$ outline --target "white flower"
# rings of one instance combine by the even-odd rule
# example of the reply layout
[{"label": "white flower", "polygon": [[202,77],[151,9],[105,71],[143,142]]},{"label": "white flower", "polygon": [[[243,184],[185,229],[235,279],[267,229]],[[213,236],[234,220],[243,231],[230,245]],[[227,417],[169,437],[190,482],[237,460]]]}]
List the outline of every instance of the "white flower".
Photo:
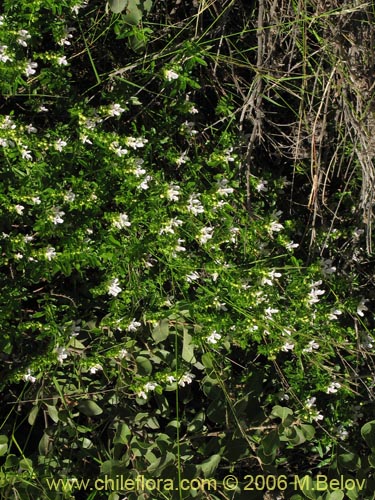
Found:
[{"label": "white flower", "polygon": [[320,421],[324,419],[324,417],[322,413],[321,412],[317,412],[317,414],[312,418],[316,421]]},{"label": "white flower", "polygon": [[144,390],[147,392],[154,390],[158,385],[157,383],[151,382],[147,382],[144,387]]},{"label": "white flower", "polygon": [[171,384],[175,382],[176,382],[176,378],[172,375],[170,375],[166,377],[167,382]]},{"label": "white flower", "polygon": [[68,60],[67,62],[66,56],[61,56],[57,58],[57,64],[61,66],[65,66],[68,65]]},{"label": "white flower", "polygon": [[139,398],[147,399],[147,393],[150,391],[154,390],[158,385],[157,383],[151,382],[147,382],[144,386],[142,390],[138,391],[138,394],[137,394]]},{"label": "white flower", "polygon": [[313,408],[315,405],[316,401],[316,397],[312,397],[308,399],[306,403],[306,407],[309,409]]},{"label": "white flower", "polygon": [[315,348],[315,350],[319,349],[320,345],[316,342],[314,340],[312,340],[308,342],[308,347],[304,348],[302,352],[305,353],[311,353]]},{"label": "white flower", "polygon": [[38,205],[42,202],[41,201],[39,197],[33,197],[31,198],[33,203],[37,205]]},{"label": "white flower", "polygon": [[23,205],[17,204],[15,207],[15,211],[18,213],[16,214],[23,215],[23,211],[25,207]]},{"label": "white flower", "polygon": [[35,62],[33,62],[29,61],[26,66],[25,70],[24,71],[25,75],[28,77],[36,73],[36,69],[38,66],[39,65]]},{"label": "white flower", "polygon": [[146,169],[142,168],[142,166],[144,162],[144,160],[140,159],[136,159],[136,167],[134,171],[133,170],[134,175],[138,178],[146,173]]},{"label": "white flower", "polygon": [[291,241],[285,245],[286,249],[289,251],[293,249],[298,247],[300,245],[297,243],[293,243],[295,242]]},{"label": "white flower", "polygon": [[338,315],[341,315],[342,313],[343,312],[337,309],[332,309],[328,317],[329,320],[333,320],[338,319]]},{"label": "white flower", "polygon": [[24,241],[27,243],[33,240],[34,238],[34,236],[30,235],[25,235],[24,237]]},{"label": "white flower", "polygon": [[54,214],[52,217],[52,221],[55,225],[60,224],[61,224],[65,221],[62,218],[63,215],[65,215],[65,212],[61,210],[60,209],[59,207],[55,207],[53,208]]},{"label": "white flower", "polygon": [[40,112],[48,112],[49,110],[48,108],[43,105],[41,105],[38,109],[37,111]]},{"label": "white flower", "polygon": [[212,231],[213,233],[214,229],[214,228],[209,227],[205,227],[201,229],[198,238],[199,238],[199,242],[203,245],[204,244],[213,237]]},{"label": "white flower", "polygon": [[26,129],[27,133],[31,134],[32,133],[37,133],[37,129],[31,124],[30,124],[26,126]]},{"label": "white flower", "polygon": [[115,116],[119,116],[126,110],[119,105],[121,104],[114,103],[109,107],[108,112],[109,116],[113,117]]},{"label": "white flower", "polygon": [[206,341],[211,344],[217,344],[218,342],[222,337],[221,335],[214,330],[207,338]]},{"label": "white flower", "polygon": [[89,139],[87,135],[81,134],[80,137],[81,142],[84,144],[87,144],[85,143],[92,145],[92,141]]},{"label": "white flower", "polygon": [[279,312],[279,310],[277,309],[273,309],[275,308],[268,307],[265,311],[266,316],[268,319],[272,319],[272,315]]},{"label": "white flower", "polygon": [[99,364],[98,363],[90,367],[89,371],[92,375],[93,374],[97,373],[97,371],[102,371],[103,369],[103,367]]},{"label": "white flower", "polygon": [[294,348],[295,344],[294,344],[290,342],[286,342],[282,347],[281,350],[285,352],[292,351]]},{"label": "white flower", "polygon": [[115,297],[123,290],[119,287],[119,280],[120,279],[116,278],[111,281],[111,282],[108,289],[108,294],[109,294]]},{"label": "white flower", "polygon": [[234,191],[234,189],[230,187],[227,187],[229,181],[228,180],[224,178],[224,179],[219,180],[217,184],[218,184],[218,189],[217,191],[218,195],[223,196],[227,196],[228,194],[232,194]]},{"label": "white flower", "polygon": [[200,277],[199,273],[195,272],[193,272],[187,275],[186,276],[185,278],[187,282],[192,283],[194,281],[199,279]]},{"label": "white flower", "polygon": [[120,360],[129,357],[129,352],[125,349],[121,349],[117,355],[117,356]]},{"label": "white flower", "polygon": [[233,151],[233,147],[231,147],[224,151],[226,161],[228,162],[232,162],[236,160],[235,159],[231,154]]},{"label": "white flower", "polygon": [[147,190],[149,188],[148,183],[149,182],[152,180],[152,176],[148,175],[143,179],[143,180],[140,185],[137,186],[138,190],[139,189]]},{"label": "white flower", "polygon": [[52,258],[56,257],[56,252],[54,247],[48,247],[45,253],[47,260],[51,261],[52,259]]},{"label": "white flower", "polygon": [[127,154],[128,152],[129,151],[125,148],[122,148],[118,143],[117,141],[113,141],[110,146],[111,148],[117,156],[121,157]]},{"label": "white flower", "polygon": [[175,251],[178,252],[182,252],[186,251],[186,248],[183,246],[180,245],[186,241],[183,239],[178,239],[178,243],[175,248]]},{"label": "white flower", "polygon": [[268,229],[269,233],[272,235],[273,232],[280,232],[283,228],[282,224],[281,224],[276,221],[273,221],[269,224]]},{"label": "white flower", "polygon": [[174,228],[182,225],[183,223],[183,221],[179,219],[175,218],[174,218],[170,220],[169,224],[168,224],[160,229],[159,232],[160,235],[166,233],[174,234],[175,233]]},{"label": "white flower", "polygon": [[179,200],[180,192],[180,186],[176,185],[170,185],[166,195],[169,200],[172,201],[177,201]]},{"label": "white flower", "polygon": [[181,156],[176,159],[176,162],[177,166],[181,166],[181,165],[186,163],[189,159],[187,155],[186,150]]},{"label": "white flower", "polygon": [[269,181],[262,180],[257,184],[256,189],[259,192],[263,192],[261,191],[267,192],[268,190],[267,186],[268,182]]},{"label": "white flower", "polygon": [[54,147],[57,151],[61,152],[66,145],[67,147],[67,142],[60,138],[54,143]]},{"label": "white flower", "polygon": [[332,274],[336,272],[336,267],[331,265],[333,263],[332,259],[321,259],[322,271],[324,275],[328,275]]},{"label": "white flower", "polygon": [[219,297],[215,297],[213,301],[213,304],[217,310],[221,310],[226,311],[228,310],[226,306],[226,303],[221,303],[218,298]]},{"label": "white flower", "polygon": [[35,377],[31,375],[31,372],[29,368],[26,373],[23,376],[23,380],[27,382],[35,383],[36,379]]},{"label": "white flower", "polygon": [[308,304],[311,305],[316,303],[320,301],[319,296],[325,293],[325,291],[323,290],[318,289],[317,287],[322,284],[321,280],[318,281],[311,284],[311,289],[308,295]]},{"label": "white flower", "polygon": [[18,260],[20,260],[24,257],[23,254],[19,253],[17,253],[16,255],[15,253],[15,258]]},{"label": "white flower", "polygon": [[71,189],[67,191],[64,196],[64,200],[68,202],[73,202],[76,196],[72,191]]},{"label": "white flower", "polygon": [[137,138],[131,137],[127,137],[125,141],[128,146],[134,149],[140,148],[144,147],[145,144],[149,142],[148,141],[147,139],[141,137]]},{"label": "white flower", "polygon": [[189,198],[189,202],[187,208],[187,210],[194,214],[195,215],[197,215],[204,212],[204,208],[199,199],[200,194],[192,194]]},{"label": "white flower", "polygon": [[329,386],[326,391],[327,394],[331,394],[336,393],[341,386],[341,384],[337,382],[332,382]]},{"label": "white flower", "polygon": [[282,274],[273,270],[268,273],[268,277],[263,278],[262,281],[262,285],[266,285],[265,284],[272,286],[273,284],[273,280],[282,276]]},{"label": "white flower", "polygon": [[0,138],[0,146],[5,147],[9,146],[8,145],[8,140],[3,138]]},{"label": "white flower", "polygon": [[362,297],[360,302],[357,307],[357,314],[362,317],[364,316],[364,312],[368,311],[368,309],[366,305],[365,305],[369,300],[370,299],[365,299]]},{"label": "white flower", "polygon": [[26,149],[25,147],[23,150],[22,148],[21,154],[22,158],[28,160],[28,161],[32,160],[31,151]]},{"label": "white flower", "polygon": [[27,30],[21,29],[18,33],[19,37],[16,42],[25,47],[27,47],[27,43],[26,40],[28,40],[32,37],[31,36]]},{"label": "white flower", "polygon": [[137,330],[141,325],[142,324],[134,319],[136,318],[133,318],[133,319],[129,325],[128,324],[127,331],[129,332],[133,332],[137,331]]},{"label": "white flower", "polygon": [[178,73],[172,70],[165,70],[164,72],[164,76],[167,81],[172,81],[178,79],[179,77]]},{"label": "white flower", "polygon": [[130,227],[131,225],[130,221],[129,223],[128,215],[125,213],[121,213],[118,217],[118,219],[113,222],[113,226],[119,229],[122,229],[126,227]]},{"label": "white flower", "polygon": [[195,114],[199,113],[199,111],[194,105],[189,109],[189,113],[191,114]]},{"label": "white flower", "polygon": [[189,372],[185,374],[179,379],[178,383],[181,387],[185,387],[185,385],[190,384],[191,384],[193,380],[195,377],[195,375],[194,375]]},{"label": "white flower", "polygon": [[57,346],[59,347],[56,347],[55,352],[56,352],[58,361],[62,364],[64,360],[68,357],[69,353],[66,348]]}]

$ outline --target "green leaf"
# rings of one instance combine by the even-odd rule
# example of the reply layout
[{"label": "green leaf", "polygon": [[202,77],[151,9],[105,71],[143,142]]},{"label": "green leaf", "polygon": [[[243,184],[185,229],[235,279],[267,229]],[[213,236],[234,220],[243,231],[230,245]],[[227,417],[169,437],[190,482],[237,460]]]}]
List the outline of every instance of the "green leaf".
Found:
[{"label": "green leaf", "polygon": [[270,455],[274,454],[277,449],[278,449],[280,445],[280,441],[277,430],[273,430],[264,438],[263,438],[261,443],[263,448],[264,454],[266,455]]},{"label": "green leaf", "polygon": [[114,444],[128,444],[129,440],[131,436],[131,432],[127,424],[125,423],[120,423],[117,428],[113,441]]},{"label": "green leaf", "polygon": [[282,422],[283,425],[286,426],[291,424],[293,420],[292,415],[293,415],[293,411],[289,408],[277,405],[273,407],[271,414],[271,418],[280,418]]},{"label": "green leaf", "polygon": [[375,448],[375,420],[368,422],[362,426],[361,430],[361,434],[363,438],[366,442],[370,448]]},{"label": "green leaf", "polygon": [[191,341],[192,340],[192,336],[188,333],[188,329],[184,327],[183,332],[183,343],[182,356],[183,360],[187,362],[188,363],[192,363],[192,364],[196,363],[196,360],[194,354],[194,346]]},{"label": "green leaf", "polygon": [[109,4],[110,8],[113,13],[119,13],[123,11],[126,7],[128,3],[128,0],[109,0]]},{"label": "green leaf", "polygon": [[90,417],[99,415],[103,413],[103,411],[98,405],[98,404],[91,400],[87,399],[83,399],[78,403],[77,408],[81,413],[85,415]]},{"label": "green leaf", "polygon": [[336,490],[332,492],[329,492],[325,498],[325,500],[342,500],[344,497],[345,496],[343,491],[339,490]]},{"label": "green leaf", "polygon": [[175,459],[176,458],[174,454],[170,452],[167,452],[166,454],[159,458],[155,461],[149,466],[147,467],[147,471],[158,477],[163,470],[164,469],[169,465],[173,464]]},{"label": "green leaf", "polygon": [[150,375],[152,372],[152,365],[149,359],[143,356],[138,356],[136,359],[137,369],[138,373],[143,376]]},{"label": "green leaf", "polygon": [[163,320],[159,321],[152,331],[152,336],[156,344],[157,343],[161,342],[164,340],[169,336],[169,323],[168,319],[161,319]]},{"label": "green leaf", "polygon": [[216,470],[221,460],[221,455],[217,454],[213,454],[210,458],[206,460],[202,463],[199,466],[205,478],[208,478],[213,477],[214,473]]},{"label": "green leaf", "polygon": [[306,440],[310,440],[314,437],[315,433],[315,429],[312,425],[308,424],[302,424],[301,423],[300,428],[304,435],[306,439]]},{"label": "green leaf", "polygon": [[8,437],[5,435],[0,435],[0,456],[2,456],[6,454],[8,450]]},{"label": "green leaf", "polygon": [[51,405],[45,405],[47,406],[47,410],[50,417],[53,421],[55,423],[57,423],[59,420],[58,411],[55,406]]},{"label": "green leaf", "polygon": [[30,412],[28,418],[28,423],[32,426],[33,426],[36,420],[39,410],[39,406],[37,405],[35,405]]}]

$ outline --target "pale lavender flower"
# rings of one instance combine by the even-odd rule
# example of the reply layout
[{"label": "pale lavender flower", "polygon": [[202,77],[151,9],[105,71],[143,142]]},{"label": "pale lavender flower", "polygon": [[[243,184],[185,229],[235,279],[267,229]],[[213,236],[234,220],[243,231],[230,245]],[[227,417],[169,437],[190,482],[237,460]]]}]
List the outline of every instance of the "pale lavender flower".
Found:
[{"label": "pale lavender flower", "polygon": [[362,297],[360,302],[357,307],[357,314],[362,317],[364,316],[364,312],[368,311],[368,307],[366,305],[367,302],[369,302],[369,299],[365,299]]}]

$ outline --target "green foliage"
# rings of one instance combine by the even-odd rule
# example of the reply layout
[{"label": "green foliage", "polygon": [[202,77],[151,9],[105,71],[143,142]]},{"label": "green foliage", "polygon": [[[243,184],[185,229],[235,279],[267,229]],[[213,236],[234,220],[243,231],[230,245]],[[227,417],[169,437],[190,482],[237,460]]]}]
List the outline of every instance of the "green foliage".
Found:
[{"label": "green foliage", "polygon": [[[289,92],[313,99],[306,75],[278,78],[259,69],[253,55],[260,37],[255,32],[253,16],[235,2],[202,3],[193,15],[166,7],[156,13],[151,1],[109,1],[110,13],[101,0],[89,2],[42,0],[4,3],[0,21],[0,86],[5,102],[0,115],[1,315],[0,357],[1,361],[0,487],[4,498],[72,498],[88,485],[109,483],[108,489],[92,488],[88,498],[130,499],[249,498],[246,477],[278,476],[277,489],[289,498],[357,499],[372,491],[375,448],[373,421],[373,370],[370,271],[362,266],[364,235],[353,223],[358,177],[337,198],[343,207],[341,228],[314,227],[315,242],[309,250],[305,234],[310,213],[302,201],[308,169],[303,161],[270,167],[273,155],[248,146],[255,121],[244,122],[251,99],[240,105],[243,83],[261,78],[271,87],[264,96],[266,112],[297,115],[293,104],[285,105]],[[317,489],[317,477],[305,475],[313,469],[331,480],[323,492]],[[308,18],[279,25],[283,36],[312,19]],[[223,488],[228,474],[239,479],[233,491]],[[216,491],[204,491],[202,480],[217,480]],[[323,41],[316,26],[310,35],[312,46]],[[355,485],[331,483],[341,477],[359,479]],[[297,48],[306,55],[304,71],[315,65],[299,42]],[[291,181],[302,190],[295,200],[290,194]],[[346,249],[348,234],[355,245],[352,256]],[[264,487],[252,491],[255,499],[265,494]],[[342,153],[352,159],[354,143]],[[299,475],[296,489],[288,479]],[[181,479],[194,480],[185,490]],[[153,488],[155,479],[164,487]]]}]

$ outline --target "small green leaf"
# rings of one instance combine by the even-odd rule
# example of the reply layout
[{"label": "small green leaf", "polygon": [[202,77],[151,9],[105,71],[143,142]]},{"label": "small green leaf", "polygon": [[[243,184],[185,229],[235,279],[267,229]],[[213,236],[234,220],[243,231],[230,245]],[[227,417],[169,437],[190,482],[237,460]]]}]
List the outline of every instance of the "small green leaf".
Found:
[{"label": "small green leaf", "polygon": [[59,420],[58,412],[55,406],[51,405],[45,405],[47,406],[47,410],[50,417],[53,421],[53,422],[57,423]]},{"label": "small green leaf", "polygon": [[366,442],[370,448],[375,448],[375,420],[368,422],[362,426],[361,430],[361,434],[363,438]]},{"label": "small green leaf", "polygon": [[77,408],[81,413],[85,415],[90,417],[99,415],[103,413],[103,411],[98,405],[98,404],[91,400],[85,399],[83,399],[78,403]]},{"label": "small green leaf", "polygon": [[332,492],[329,492],[325,498],[325,500],[342,500],[344,497],[345,496],[343,491],[339,490],[336,490]]},{"label": "small green leaf", "polygon": [[150,375],[152,372],[152,365],[149,359],[143,356],[138,356],[136,359],[137,369],[139,374],[143,376]]},{"label": "small green leaf", "polygon": [[115,444],[128,444],[129,440],[131,436],[131,432],[127,424],[125,423],[120,423],[117,428],[115,436],[113,440],[114,445]]},{"label": "small green leaf", "polygon": [[293,415],[293,411],[289,408],[277,405],[273,407],[271,414],[271,418],[279,418],[281,419],[284,426],[289,425],[291,424],[293,420],[292,415]]},{"label": "small green leaf", "polygon": [[216,470],[221,460],[221,455],[217,454],[214,454],[208,459],[201,463],[199,467],[201,470],[205,478],[208,478],[213,477],[214,473]]},{"label": "small green leaf", "polygon": [[127,6],[128,2],[128,0],[109,0],[109,4],[110,8],[113,13],[119,13],[123,11]]},{"label": "small green leaf", "polygon": [[194,346],[191,341],[192,341],[192,336],[188,333],[188,329],[184,327],[183,332],[183,342],[182,357],[185,362],[194,364],[196,361],[194,354]]},{"label": "small green leaf", "polygon": [[28,418],[28,423],[32,426],[33,426],[36,420],[39,410],[39,406],[37,405],[35,405],[30,412]]},{"label": "small green leaf", "polygon": [[6,454],[8,450],[8,437],[5,435],[0,435],[0,456],[2,456]]},{"label": "small green leaf", "polygon": [[152,336],[156,344],[157,343],[161,342],[164,340],[169,336],[169,323],[168,319],[161,319],[163,320],[159,321],[152,331]]}]

